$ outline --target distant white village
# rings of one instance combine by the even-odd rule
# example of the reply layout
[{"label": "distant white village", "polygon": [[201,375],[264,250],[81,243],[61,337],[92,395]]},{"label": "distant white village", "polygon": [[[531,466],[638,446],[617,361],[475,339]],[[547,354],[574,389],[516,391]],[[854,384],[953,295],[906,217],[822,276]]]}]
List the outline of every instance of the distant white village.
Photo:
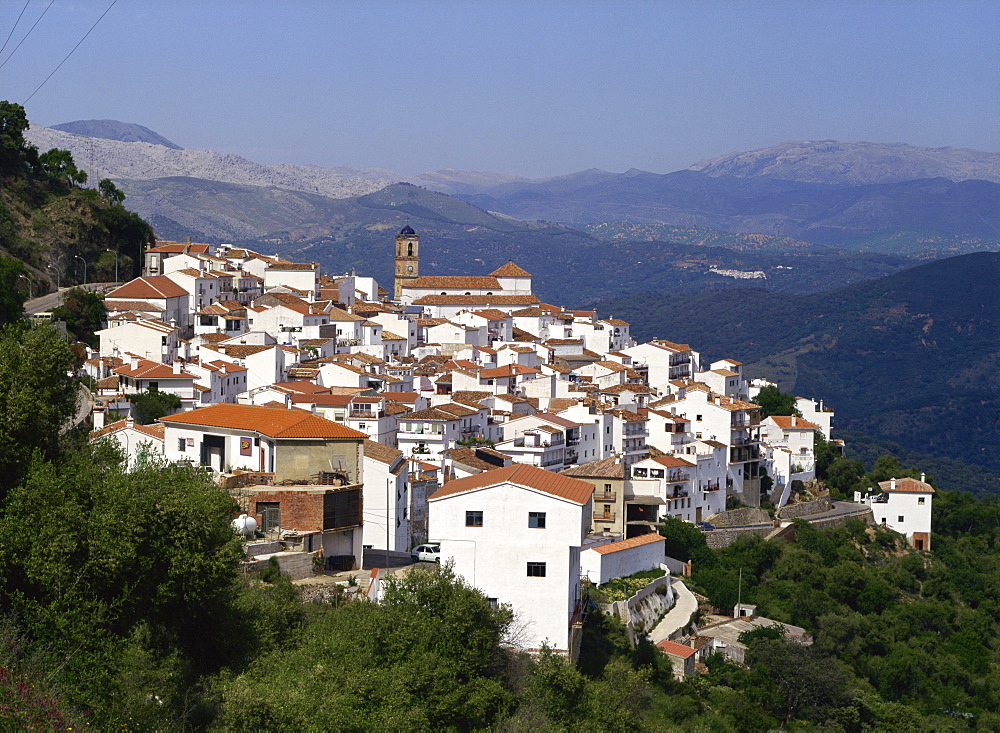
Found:
[{"label": "distant white village", "polygon": [[[420,276],[419,236],[408,225],[396,237],[395,278],[389,290],[367,276],[322,274],[317,263],[298,263],[225,244],[159,242],[146,252],[142,276],[106,294],[107,324],[84,368],[96,387],[93,440],[117,440],[132,466],[152,458],[207,468],[232,492],[246,516],[241,527],[257,528],[254,556],[279,556],[287,573],[305,575],[318,563],[330,571],[361,569],[366,548],[454,562],[455,571],[495,602],[511,604],[524,624],[523,647],[572,653],[582,611],[581,576],[596,584],[662,565],[664,542],[655,529],[668,516],[694,524],[710,535],[740,529],[712,522],[732,507],[786,506],[794,487],[815,477],[814,432],[833,442],[833,409],[807,396],[796,399],[799,416],[762,418],[753,398],[768,382],[746,379],[741,362],[728,357],[705,364],[695,347],[661,338],[637,344],[626,321],[542,302],[533,294],[532,275],[512,261],[483,276]],[[917,549],[929,549],[931,486],[902,478],[855,502],[877,522],[903,533]],[[129,396],[152,389],[178,397],[181,407],[153,424],[139,425]],[[679,665],[692,656],[676,643]]]}]

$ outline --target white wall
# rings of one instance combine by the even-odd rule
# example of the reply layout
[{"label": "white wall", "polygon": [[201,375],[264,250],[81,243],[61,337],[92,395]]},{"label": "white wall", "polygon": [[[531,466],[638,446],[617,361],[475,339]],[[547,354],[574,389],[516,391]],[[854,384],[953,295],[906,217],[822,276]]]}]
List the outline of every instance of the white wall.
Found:
[{"label": "white wall", "polygon": [[594,547],[580,552],[581,566],[581,574],[587,576],[591,583],[603,584],[615,578],[626,577],[635,573],[658,568],[664,561],[664,553],[665,539],[660,541],[603,554],[599,553]]}]

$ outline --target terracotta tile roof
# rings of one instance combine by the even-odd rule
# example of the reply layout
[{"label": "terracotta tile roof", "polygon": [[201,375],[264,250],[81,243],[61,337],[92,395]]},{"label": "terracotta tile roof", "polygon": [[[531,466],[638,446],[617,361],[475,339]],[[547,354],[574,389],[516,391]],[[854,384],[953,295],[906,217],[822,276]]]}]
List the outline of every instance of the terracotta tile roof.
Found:
[{"label": "terracotta tile roof", "polygon": [[189,292],[166,276],[150,276],[137,278],[108,293],[106,297],[111,299],[122,298],[131,299],[140,298],[162,299],[188,296]]},{"label": "terracotta tile roof", "polygon": [[681,344],[662,339],[654,339],[651,343],[658,346],[676,351],[690,351],[691,349],[690,345],[686,344]]},{"label": "terracotta tile roof", "polygon": [[161,422],[179,425],[192,425],[240,430],[257,433],[272,438],[331,438],[364,439],[366,434],[299,409],[221,403],[161,418]]},{"label": "terracotta tile roof", "polygon": [[415,392],[385,392],[382,396],[386,402],[415,402],[419,397],[419,393]]},{"label": "terracotta tile roof", "polygon": [[570,420],[548,412],[538,412],[533,417],[544,420],[555,425],[565,428],[571,428],[580,427],[579,423]]},{"label": "terracotta tile roof", "polygon": [[667,468],[691,468],[695,466],[695,464],[674,456],[669,456],[666,455],[650,458],[655,462]]},{"label": "terracotta tile roof", "polygon": [[589,548],[601,555],[609,554],[658,542],[665,543],[665,538],[657,533],[653,532],[614,542],[609,543],[595,547]]},{"label": "terracotta tile roof", "polygon": [[480,316],[489,320],[494,321],[505,320],[511,317],[508,313],[495,309],[483,309],[474,312],[474,315]]},{"label": "terracotta tile roof", "polygon": [[630,323],[621,319],[610,318],[612,319],[601,319],[601,322],[606,323],[613,326],[630,326]]},{"label": "terracotta tile roof", "polygon": [[390,466],[402,457],[403,453],[396,449],[371,440],[365,440],[363,444],[363,453],[364,457],[371,458],[385,464]]},{"label": "terracotta tile roof", "polygon": [[248,356],[270,350],[276,348],[275,344],[266,345],[230,344],[222,344],[218,348],[228,356],[236,358],[244,358]]},{"label": "terracotta tile roof", "polygon": [[407,338],[388,331],[383,330],[381,337],[383,341],[407,341]]},{"label": "terracotta tile roof", "polygon": [[800,417],[794,416],[785,416],[771,415],[768,419],[772,420],[781,430],[820,430],[819,426]]},{"label": "terracotta tile roof", "polygon": [[492,393],[483,391],[465,391],[461,390],[453,393],[451,396],[452,401],[457,403],[471,406],[477,409],[482,408],[481,401],[492,396]]},{"label": "terracotta tile roof", "polygon": [[529,305],[539,302],[536,296],[529,295],[425,295],[413,301],[414,305],[467,305],[504,306]]},{"label": "terracotta tile roof", "polygon": [[603,393],[608,393],[619,394],[627,391],[636,394],[648,394],[652,393],[652,389],[646,385],[643,384],[627,383],[604,388],[600,388],[599,391]]},{"label": "terracotta tile roof", "polygon": [[406,416],[406,420],[416,420],[443,421],[459,419],[476,413],[478,411],[462,405],[449,404],[447,405],[442,405],[418,411],[412,412]]},{"label": "terracotta tile roof", "polygon": [[196,375],[183,371],[175,374],[171,365],[140,359],[135,369],[131,368],[130,363],[126,363],[114,369],[114,373],[132,378],[143,379],[197,379]]},{"label": "terracotta tile roof", "polygon": [[579,400],[575,398],[551,398],[548,403],[547,409],[550,411],[556,411],[556,412],[570,408],[578,404]]},{"label": "terracotta tile roof", "polygon": [[529,374],[540,374],[541,370],[517,364],[510,364],[505,366],[489,369],[483,369],[478,372],[480,378],[494,378],[505,377]]},{"label": "terracotta tile roof", "polygon": [[738,373],[731,370],[725,369],[714,369],[710,372],[721,376],[728,377],[735,377],[740,375]]},{"label": "terracotta tile roof", "polygon": [[92,441],[100,437],[129,427],[134,430],[154,439],[162,441],[164,438],[164,431],[163,426],[158,424],[152,425],[143,425],[134,421],[130,427],[126,418],[106,425],[103,429],[90,432],[89,439]]},{"label": "terracotta tile roof", "polygon": [[478,456],[485,455],[498,459],[508,466],[513,459],[504,453],[483,447],[472,448],[468,447],[458,447],[442,451],[443,456],[465,467],[481,471],[489,471],[498,468],[497,463],[492,463]]},{"label": "terracotta tile roof", "polygon": [[492,276],[499,278],[499,277],[530,278],[532,275],[511,261],[509,261],[489,274]]},{"label": "terracotta tile roof", "polygon": [[308,381],[292,381],[288,382],[280,382],[272,384],[274,387],[302,394],[330,394],[330,389]]},{"label": "terracotta tile roof", "polygon": [[109,313],[121,311],[154,312],[164,312],[164,308],[160,306],[142,301],[135,301],[110,299],[105,301],[105,307]]},{"label": "terracotta tile roof", "polygon": [[648,419],[632,411],[621,409],[614,409],[607,411],[626,422],[646,422]]},{"label": "terracotta tile roof", "polygon": [[612,478],[625,479],[625,468],[620,456],[615,455],[563,470],[562,475],[580,478]]},{"label": "terracotta tile roof", "polygon": [[271,265],[266,269],[278,271],[313,271],[318,269],[318,263],[279,262]]},{"label": "terracotta tile roof", "polygon": [[450,481],[431,495],[428,500],[435,500],[460,493],[507,483],[547,493],[580,505],[588,504],[594,489],[590,483],[547,471],[537,467],[524,464],[515,464],[504,468],[498,468],[468,477]]},{"label": "terracotta tile roof", "polygon": [[887,481],[879,482],[879,486],[883,491],[911,493],[935,493],[935,489],[928,483],[909,477],[895,479],[895,488],[892,488],[892,481]]},{"label": "terracotta tile roof", "polygon": [[500,290],[500,284],[494,276],[424,276],[415,278],[404,284],[404,289],[428,289],[433,288],[456,289],[464,288],[471,289]]},{"label": "terracotta tile roof", "polygon": [[623,364],[616,362],[602,360],[593,363],[587,366],[599,366],[614,372],[620,372],[628,370]]},{"label": "terracotta tile roof", "polygon": [[664,640],[657,643],[655,646],[665,653],[686,659],[697,653],[697,649],[669,640]]},{"label": "terracotta tile roof", "polygon": [[514,327],[513,330],[513,340],[516,342],[533,343],[537,341],[537,337],[527,331]]}]

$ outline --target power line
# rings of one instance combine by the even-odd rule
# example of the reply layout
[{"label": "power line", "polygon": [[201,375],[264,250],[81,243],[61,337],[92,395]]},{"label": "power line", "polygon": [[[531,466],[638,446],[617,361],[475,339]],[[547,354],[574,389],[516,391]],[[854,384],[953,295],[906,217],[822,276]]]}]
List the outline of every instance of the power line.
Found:
[{"label": "power line", "polygon": [[1,56],[6,47],[12,35],[31,0],[26,0],[25,4],[12,27],[10,32],[2,47],[0,47],[0,54]]},{"label": "power line", "polygon": [[49,3],[35,22],[6,59],[0,64],[0,69],[2,69],[13,56],[28,37],[44,16],[55,0],[50,0]]},{"label": "power line", "polygon": [[118,0],[113,0],[108,7],[80,40],[59,64],[43,81],[24,101],[21,105],[26,105],[30,100],[64,64],[96,27],[112,8],[116,4]]}]

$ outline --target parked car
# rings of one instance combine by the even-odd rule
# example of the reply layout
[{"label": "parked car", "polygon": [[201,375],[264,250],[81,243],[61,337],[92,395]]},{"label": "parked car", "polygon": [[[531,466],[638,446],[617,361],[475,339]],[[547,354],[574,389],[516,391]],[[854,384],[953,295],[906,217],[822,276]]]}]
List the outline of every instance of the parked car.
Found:
[{"label": "parked car", "polygon": [[707,522],[699,522],[695,524],[696,528],[701,530],[706,531],[714,530],[716,528],[713,525]]},{"label": "parked car", "polygon": [[422,561],[425,562],[440,562],[440,545],[436,544],[423,544],[412,549],[410,554],[411,558],[414,562]]}]

